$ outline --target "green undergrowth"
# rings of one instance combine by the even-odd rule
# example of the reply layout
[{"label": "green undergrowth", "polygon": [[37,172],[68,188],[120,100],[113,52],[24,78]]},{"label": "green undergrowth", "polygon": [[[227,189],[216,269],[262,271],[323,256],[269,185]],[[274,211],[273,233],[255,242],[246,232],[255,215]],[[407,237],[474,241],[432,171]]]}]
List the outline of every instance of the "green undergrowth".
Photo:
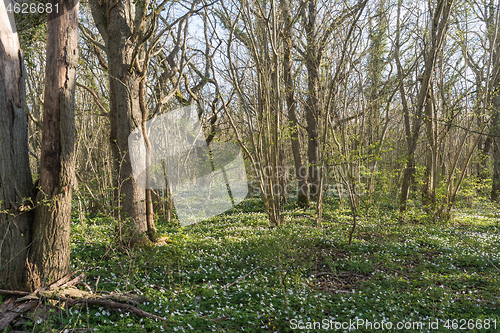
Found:
[{"label": "green undergrowth", "polygon": [[[284,214],[285,225],[269,229],[267,216],[262,211],[262,203],[257,199],[247,199],[233,211],[204,222],[184,227],[161,220],[156,221],[162,241],[157,245],[131,250],[120,249],[111,241],[114,229],[112,221],[102,218],[88,220],[83,224],[75,219],[72,228],[72,264],[74,269],[82,269],[86,275],[86,283],[94,290],[96,285],[99,292],[130,292],[144,296],[146,300],[138,305],[140,309],[165,318],[164,322],[138,317],[131,313],[102,307],[78,305],[53,316],[26,323],[24,329],[37,332],[217,332],[280,332],[299,331],[376,332],[372,325],[383,324],[387,332],[500,332],[500,220],[493,210],[466,209],[456,212],[453,222],[440,225],[417,217],[401,224],[394,211],[382,209],[367,211],[360,215],[352,246],[348,246],[348,234],[352,217],[349,211],[327,204],[324,214],[325,220],[320,228],[314,224],[314,209],[298,209],[289,203]],[[469,326],[464,330],[459,329],[464,322]]]}]

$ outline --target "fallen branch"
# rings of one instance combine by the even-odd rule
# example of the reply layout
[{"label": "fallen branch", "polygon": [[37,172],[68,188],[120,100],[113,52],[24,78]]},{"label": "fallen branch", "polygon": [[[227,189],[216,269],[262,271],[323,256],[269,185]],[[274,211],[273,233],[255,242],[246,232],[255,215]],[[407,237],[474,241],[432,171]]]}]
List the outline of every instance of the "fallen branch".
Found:
[{"label": "fallen branch", "polygon": [[[86,274],[82,273],[81,274],[72,280],[68,282],[61,285],[59,286],[64,287],[71,286],[75,285],[79,283],[84,279],[85,275]],[[53,289],[52,285],[50,288],[51,289]]]},{"label": "fallen branch", "polygon": [[0,305],[0,330],[4,331],[3,330],[8,327],[11,322],[18,316],[34,307],[38,302],[33,300],[29,302],[18,305],[14,304],[16,303],[14,299],[10,298]]},{"label": "fallen branch", "polygon": [[[83,273],[70,280],[78,271],[76,271],[63,277],[63,278],[52,284],[48,288],[42,287],[38,288],[32,293],[22,291],[0,290],[0,294],[10,296],[16,296],[21,297],[16,300],[10,299],[4,302],[0,307],[0,330],[5,327],[20,314],[30,309],[37,304],[42,299],[56,300],[60,302],[64,302],[68,305],[72,306],[76,304],[98,305],[116,309],[122,309],[133,313],[140,317],[149,318],[166,322],[165,318],[149,313],[129,304],[119,303],[105,298],[112,298],[138,305],[142,301],[148,301],[145,297],[139,296],[135,298],[129,295],[114,293],[110,293],[103,297],[98,297],[88,292],[77,289],[73,286],[82,282],[85,276]],[[18,305],[14,303],[29,301]],[[223,320],[219,318],[215,320]]]},{"label": "fallen branch", "polygon": [[[59,280],[54,283],[50,285],[48,289],[54,289],[59,287],[63,285],[73,276],[78,272],[81,270],[77,270],[68,274]],[[67,283],[71,286],[70,282]],[[41,290],[41,288],[36,289],[39,290]],[[84,275],[84,273],[80,274],[83,275]]]},{"label": "fallen branch", "polygon": [[30,294],[29,292],[19,291],[4,290],[0,290],[0,294],[2,295],[13,296],[25,296]]},{"label": "fallen branch", "polygon": [[100,275],[99,277],[98,275],[97,280],[95,284],[95,289],[94,293],[97,293],[98,291],[98,284],[100,279]]},{"label": "fallen branch", "polygon": [[50,299],[60,300],[60,301],[69,303],[68,305],[82,304],[97,305],[104,306],[110,308],[114,308],[121,309],[132,312],[140,317],[149,318],[162,321],[166,321],[166,319],[162,317],[149,313],[138,308],[134,306],[127,304],[120,303],[108,300],[89,298],[74,299],[70,298],[66,298],[50,297]]},{"label": "fallen branch", "polygon": [[260,268],[260,265],[259,265],[243,276],[239,278],[233,282],[222,287],[222,289],[226,289],[234,285],[248,276],[259,268]]},{"label": "fallen branch", "polygon": [[142,303],[146,302],[150,302],[151,301],[147,298],[143,296],[139,295],[134,295],[129,292],[123,293],[108,292],[107,295],[99,297],[101,299],[105,300],[112,299],[116,301],[123,302],[129,304],[135,305],[136,306]]},{"label": "fallen branch", "polygon": [[[43,298],[52,300],[56,300],[62,302],[66,302],[70,306],[77,304],[83,304],[104,306],[109,308],[122,309],[133,313],[140,317],[150,318],[157,320],[166,321],[165,318],[149,313],[129,304],[120,303],[100,298],[76,298],[61,297],[56,291],[50,293],[46,291],[42,293]],[[25,299],[21,298],[21,301],[28,300],[32,301],[24,304],[35,304],[39,302],[30,303],[34,301],[31,296],[35,296],[26,292],[16,291],[0,290],[0,294],[18,296],[30,297],[29,299]],[[8,316],[9,320],[7,324],[20,314],[15,310],[16,316]],[[12,298],[12,303],[19,303]],[[4,314],[3,318],[5,318]],[[0,323],[2,323],[1,319]]]},{"label": "fallen branch", "polygon": [[68,282],[67,282],[72,276],[79,271],[75,271],[65,276],[59,280],[52,284],[47,288],[41,286],[32,293],[28,293],[17,299],[16,298],[16,302],[21,302],[29,300],[36,300],[43,296],[45,297],[49,294],[55,294],[66,288],[64,291],[68,293],[72,291],[74,293],[69,295],[72,296],[80,297],[84,296],[83,292],[75,288],[67,288],[73,286],[78,283],[85,277],[85,273],[81,273],[80,275]]}]

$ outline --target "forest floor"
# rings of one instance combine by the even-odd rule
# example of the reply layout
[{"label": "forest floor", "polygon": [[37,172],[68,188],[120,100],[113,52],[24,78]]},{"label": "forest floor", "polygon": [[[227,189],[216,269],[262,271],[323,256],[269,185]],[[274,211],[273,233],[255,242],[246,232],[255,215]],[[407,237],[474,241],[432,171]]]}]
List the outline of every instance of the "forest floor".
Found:
[{"label": "forest floor", "polygon": [[284,212],[286,225],[271,229],[259,199],[248,199],[232,211],[208,221],[184,227],[174,223],[157,222],[162,239],[159,244],[127,252],[112,244],[113,222],[105,218],[92,218],[83,224],[75,219],[72,232],[72,261],[74,269],[83,269],[87,284],[94,290],[97,281],[98,291],[133,292],[146,298],[137,306],[144,311],[166,318],[164,322],[138,317],[132,313],[95,306],[77,305],[62,313],[25,322],[19,330],[39,332],[286,332],[292,331],[309,332],[333,331],[342,332],[500,332],[500,214],[497,210],[476,208],[456,210],[453,222],[446,224],[431,223],[415,207],[409,223],[400,223],[394,210],[379,208],[363,213],[359,219],[352,245],[348,246],[348,234],[352,219],[349,213],[329,204],[325,207],[325,220],[319,229],[314,222],[314,209],[299,209],[289,205]]}]

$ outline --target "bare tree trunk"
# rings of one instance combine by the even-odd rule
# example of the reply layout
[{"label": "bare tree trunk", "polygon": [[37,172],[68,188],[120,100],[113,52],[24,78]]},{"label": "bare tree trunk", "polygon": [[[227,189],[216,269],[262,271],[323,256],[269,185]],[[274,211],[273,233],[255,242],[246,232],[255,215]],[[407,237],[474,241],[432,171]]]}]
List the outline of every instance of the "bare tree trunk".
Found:
[{"label": "bare tree trunk", "polygon": [[[499,25],[500,15],[498,5],[495,6],[493,1],[490,2],[485,8],[486,38],[488,42],[489,52],[489,58],[486,66],[488,78],[486,81],[486,102],[487,108],[491,110],[490,118],[491,122],[488,136],[484,144],[483,151],[484,156],[487,156],[491,148],[492,151],[493,171],[491,193],[491,200],[494,201],[498,200],[500,195],[500,138],[498,137],[500,134],[500,47]],[[484,159],[484,165],[487,163]]]},{"label": "bare tree trunk", "polygon": [[154,223],[154,214],[152,196],[152,190],[149,183],[150,179],[151,157],[151,145],[146,128],[146,122],[148,117],[148,113],[146,108],[145,93],[145,76],[143,76],[139,85],[139,103],[142,117],[141,118],[141,125],[144,138],[146,145],[146,185],[145,194],[146,216],[147,234],[149,239],[153,242],[157,242],[157,232]]},{"label": "bare tree trunk", "polygon": [[[111,128],[110,137],[113,155],[118,169],[117,179],[119,183],[120,193],[119,201],[121,222],[123,222],[121,242],[127,246],[147,241],[143,234],[147,231],[145,196],[146,198],[146,191],[138,186],[134,180],[132,167],[128,149],[128,137],[133,129],[141,125],[134,122],[134,118],[141,121],[142,117],[138,103],[139,77],[133,73],[128,73],[128,66],[133,49],[124,45],[126,38],[117,32],[110,32],[109,52],[110,84],[110,114]],[[110,27],[119,27],[121,22],[113,22]],[[118,21],[122,18],[113,15]],[[127,31],[122,29],[118,30]]]},{"label": "bare tree trunk", "polygon": [[69,272],[70,266],[70,241],[72,189],[76,184],[75,173],[75,147],[74,100],[76,68],[78,64],[78,0],[50,0],[54,7],[57,3],[60,13],[53,12],[48,15],[47,32],[47,62],[46,67],[40,175],[40,191],[37,196],[37,201],[39,205],[35,210],[35,219],[33,227],[33,242],[30,252],[30,260],[32,264],[32,274],[36,277],[40,277],[42,283],[50,283],[61,278]]},{"label": "bare tree trunk", "polygon": [[[370,120],[366,126],[367,130],[368,155],[378,156],[380,150],[385,137],[385,132],[388,126],[383,126],[382,119],[380,112],[382,108],[382,80],[384,68],[386,64],[384,58],[386,51],[386,45],[388,21],[386,11],[386,0],[379,0],[376,6],[376,10],[375,17],[370,19],[369,38],[370,42],[369,59],[369,96],[368,117],[363,117],[363,121]],[[368,199],[371,204],[373,201],[373,195],[375,191],[375,185],[376,171],[378,162],[377,158],[368,161],[368,177],[366,186],[368,194]]]},{"label": "bare tree trunk", "polygon": [[[491,137],[485,137],[481,136],[478,141],[477,150],[476,174],[479,179],[484,180],[486,177],[486,164],[488,156],[489,148],[489,142],[491,142]],[[477,126],[480,127],[484,122],[484,106],[485,104],[482,96],[484,96],[483,87],[483,71],[479,72],[475,72],[476,78],[476,83],[475,83],[477,92],[476,105],[476,114]]]},{"label": "bare tree trunk", "polygon": [[306,108],[306,112],[308,139],[308,155],[309,171],[310,193],[311,198],[316,198],[318,194],[318,163],[318,121],[319,105],[318,92],[319,80],[318,69],[315,65],[317,61],[311,54],[307,59],[307,67],[309,75],[308,78],[308,96]]},{"label": "bare tree trunk", "polygon": [[291,19],[289,11],[289,4],[287,0],[281,0],[281,6],[285,22],[285,26],[283,35],[284,49],[283,54],[284,72],[285,94],[287,103],[288,115],[291,127],[291,143],[294,161],[295,173],[298,188],[297,195],[298,193],[297,203],[299,207],[309,207],[309,194],[307,182],[307,173],[303,164],[300,152],[299,129],[297,115],[296,116],[297,102],[295,96],[295,90],[292,71],[293,63],[291,56],[292,46],[292,32]]},{"label": "bare tree trunk", "polygon": [[321,56],[318,52],[319,43],[318,42],[318,34],[316,25],[317,9],[317,0],[311,0],[307,5],[307,15],[305,9],[303,9],[304,22],[303,23],[306,35],[306,48],[305,52],[306,58],[305,60],[308,76],[307,80],[308,94],[307,102],[305,107],[307,123],[308,145],[308,154],[310,194],[311,198],[315,198],[318,194],[318,147],[318,127],[319,105],[319,68],[321,60]]},{"label": "bare tree trunk", "polygon": [[0,9],[0,151],[0,285],[4,288],[16,290],[29,290],[32,283],[29,278],[26,259],[31,238],[31,231],[32,215],[23,210],[23,206],[28,204],[25,199],[30,197],[32,181],[29,165],[28,132],[25,87],[25,75],[18,38],[15,29],[14,17],[12,13],[8,14],[4,6],[5,2],[0,2]]},{"label": "bare tree trunk", "polygon": [[426,167],[424,175],[424,180],[422,190],[422,203],[424,206],[432,209],[435,203],[435,190],[437,166],[437,156],[436,152],[437,144],[435,134],[435,125],[432,90],[431,86],[428,91],[427,102],[425,106],[425,118],[426,132],[429,145],[426,154]]},{"label": "bare tree trunk", "polygon": [[306,3],[301,1],[303,23],[302,24],[306,34],[305,58],[305,63],[308,76],[307,81],[308,95],[305,107],[307,124],[308,142],[309,181],[310,185],[309,193],[311,198],[316,198],[319,193],[319,178],[318,165],[319,161],[318,124],[318,120],[321,115],[319,95],[320,80],[320,67],[323,55],[327,42],[331,35],[340,25],[347,18],[360,13],[365,7],[367,0],[359,0],[356,5],[346,10],[328,25],[321,34],[317,22],[317,16],[320,12],[317,0],[311,0]]},{"label": "bare tree trunk", "polygon": [[151,241],[156,242],[157,240],[157,232],[154,223],[154,213],[152,195],[152,189],[146,189],[146,211],[147,227],[147,231],[148,237]]},{"label": "bare tree trunk", "polygon": [[491,105],[493,110],[493,118],[491,126],[493,155],[493,175],[492,179],[491,200],[494,201],[498,200],[500,193],[500,138],[498,137],[500,134],[500,96],[497,95],[500,93],[500,82],[495,82],[493,89]]},{"label": "bare tree trunk", "polygon": [[[139,37],[140,33],[137,20],[141,20],[138,7],[130,1],[120,0],[111,5],[103,4],[96,0],[91,1],[92,14],[97,27],[106,44],[109,69],[110,95],[110,109],[109,113],[111,126],[110,137],[115,169],[117,173],[115,174],[117,193],[118,216],[120,221],[117,232],[122,244],[130,246],[147,242],[146,233],[148,229],[146,190],[138,186],[134,179],[128,145],[128,138],[131,132],[145,121],[140,105],[140,86],[145,68],[139,71],[136,57],[140,41]],[[147,10],[147,6],[141,10]]]},{"label": "bare tree trunk", "polygon": [[268,200],[272,213],[270,217],[271,226],[279,226],[284,222],[281,214],[283,201],[281,197],[285,193],[285,188],[280,188],[281,180],[283,174],[279,171],[282,166],[282,161],[279,157],[282,144],[280,139],[279,128],[281,126],[282,100],[280,85],[281,81],[279,76],[281,67],[277,52],[278,38],[278,20],[276,8],[276,2],[272,0],[270,13],[272,18],[272,30],[269,31],[270,37],[270,42],[272,53],[272,58],[269,55],[268,59],[272,61],[271,82],[262,81],[267,83],[266,92],[269,96],[266,102],[269,103],[266,108],[268,113],[267,115],[270,127],[270,131],[266,134],[269,138],[268,145],[269,145],[264,154],[269,155],[268,159],[271,163],[273,172],[270,184],[269,182],[271,195]]},{"label": "bare tree trunk", "polygon": [[415,167],[415,156],[422,119],[423,109],[427,100],[428,91],[430,84],[438,53],[441,49],[445,37],[452,5],[454,1],[441,0],[437,3],[432,20],[430,47],[426,53],[425,67],[415,109],[413,113],[413,123],[410,127],[410,112],[406,98],[406,94],[404,86],[402,69],[399,58],[400,22],[400,16],[402,0],[398,2],[395,56],[397,66],[401,97],[403,106],[404,122],[407,139],[407,163],[405,168],[401,190],[400,203],[400,212],[405,213]]}]

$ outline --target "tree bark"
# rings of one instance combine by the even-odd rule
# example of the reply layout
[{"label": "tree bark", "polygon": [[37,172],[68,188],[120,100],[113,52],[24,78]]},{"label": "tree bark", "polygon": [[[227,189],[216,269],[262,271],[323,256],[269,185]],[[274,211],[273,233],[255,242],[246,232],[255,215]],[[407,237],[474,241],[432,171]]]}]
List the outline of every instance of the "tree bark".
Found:
[{"label": "tree bark", "polygon": [[75,78],[78,61],[78,0],[50,0],[53,6],[58,5],[59,13],[54,11],[48,15],[47,30],[47,58],[45,83],[40,174],[40,191],[37,196],[38,206],[35,210],[35,219],[33,227],[33,242],[30,252],[31,274],[33,274],[33,288],[38,288],[37,283],[49,283],[58,280],[68,273],[70,268],[70,241],[72,189],[76,184],[75,173],[75,142],[74,107]]},{"label": "tree bark", "polygon": [[319,106],[319,67],[321,60],[321,55],[317,53],[319,45],[316,28],[317,0],[313,0],[308,2],[308,20],[305,20],[304,25],[307,43],[306,48],[306,66],[308,74],[307,84],[308,86],[308,95],[306,107],[307,130],[308,136],[308,155],[309,171],[310,195],[314,200],[319,192],[318,187],[319,178],[318,177],[318,128]]},{"label": "tree bark", "polygon": [[0,149],[0,285],[4,288],[19,290],[30,290],[30,284],[26,259],[31,237],[32,214],[22,209],[27,207],[32,187],[32,180],[29,165],[28,132],[25,87],[25,75],[18,38],[16,33],[13,14],[8,14],[4,5],[6,3],[1,1],[0,7]]}]

